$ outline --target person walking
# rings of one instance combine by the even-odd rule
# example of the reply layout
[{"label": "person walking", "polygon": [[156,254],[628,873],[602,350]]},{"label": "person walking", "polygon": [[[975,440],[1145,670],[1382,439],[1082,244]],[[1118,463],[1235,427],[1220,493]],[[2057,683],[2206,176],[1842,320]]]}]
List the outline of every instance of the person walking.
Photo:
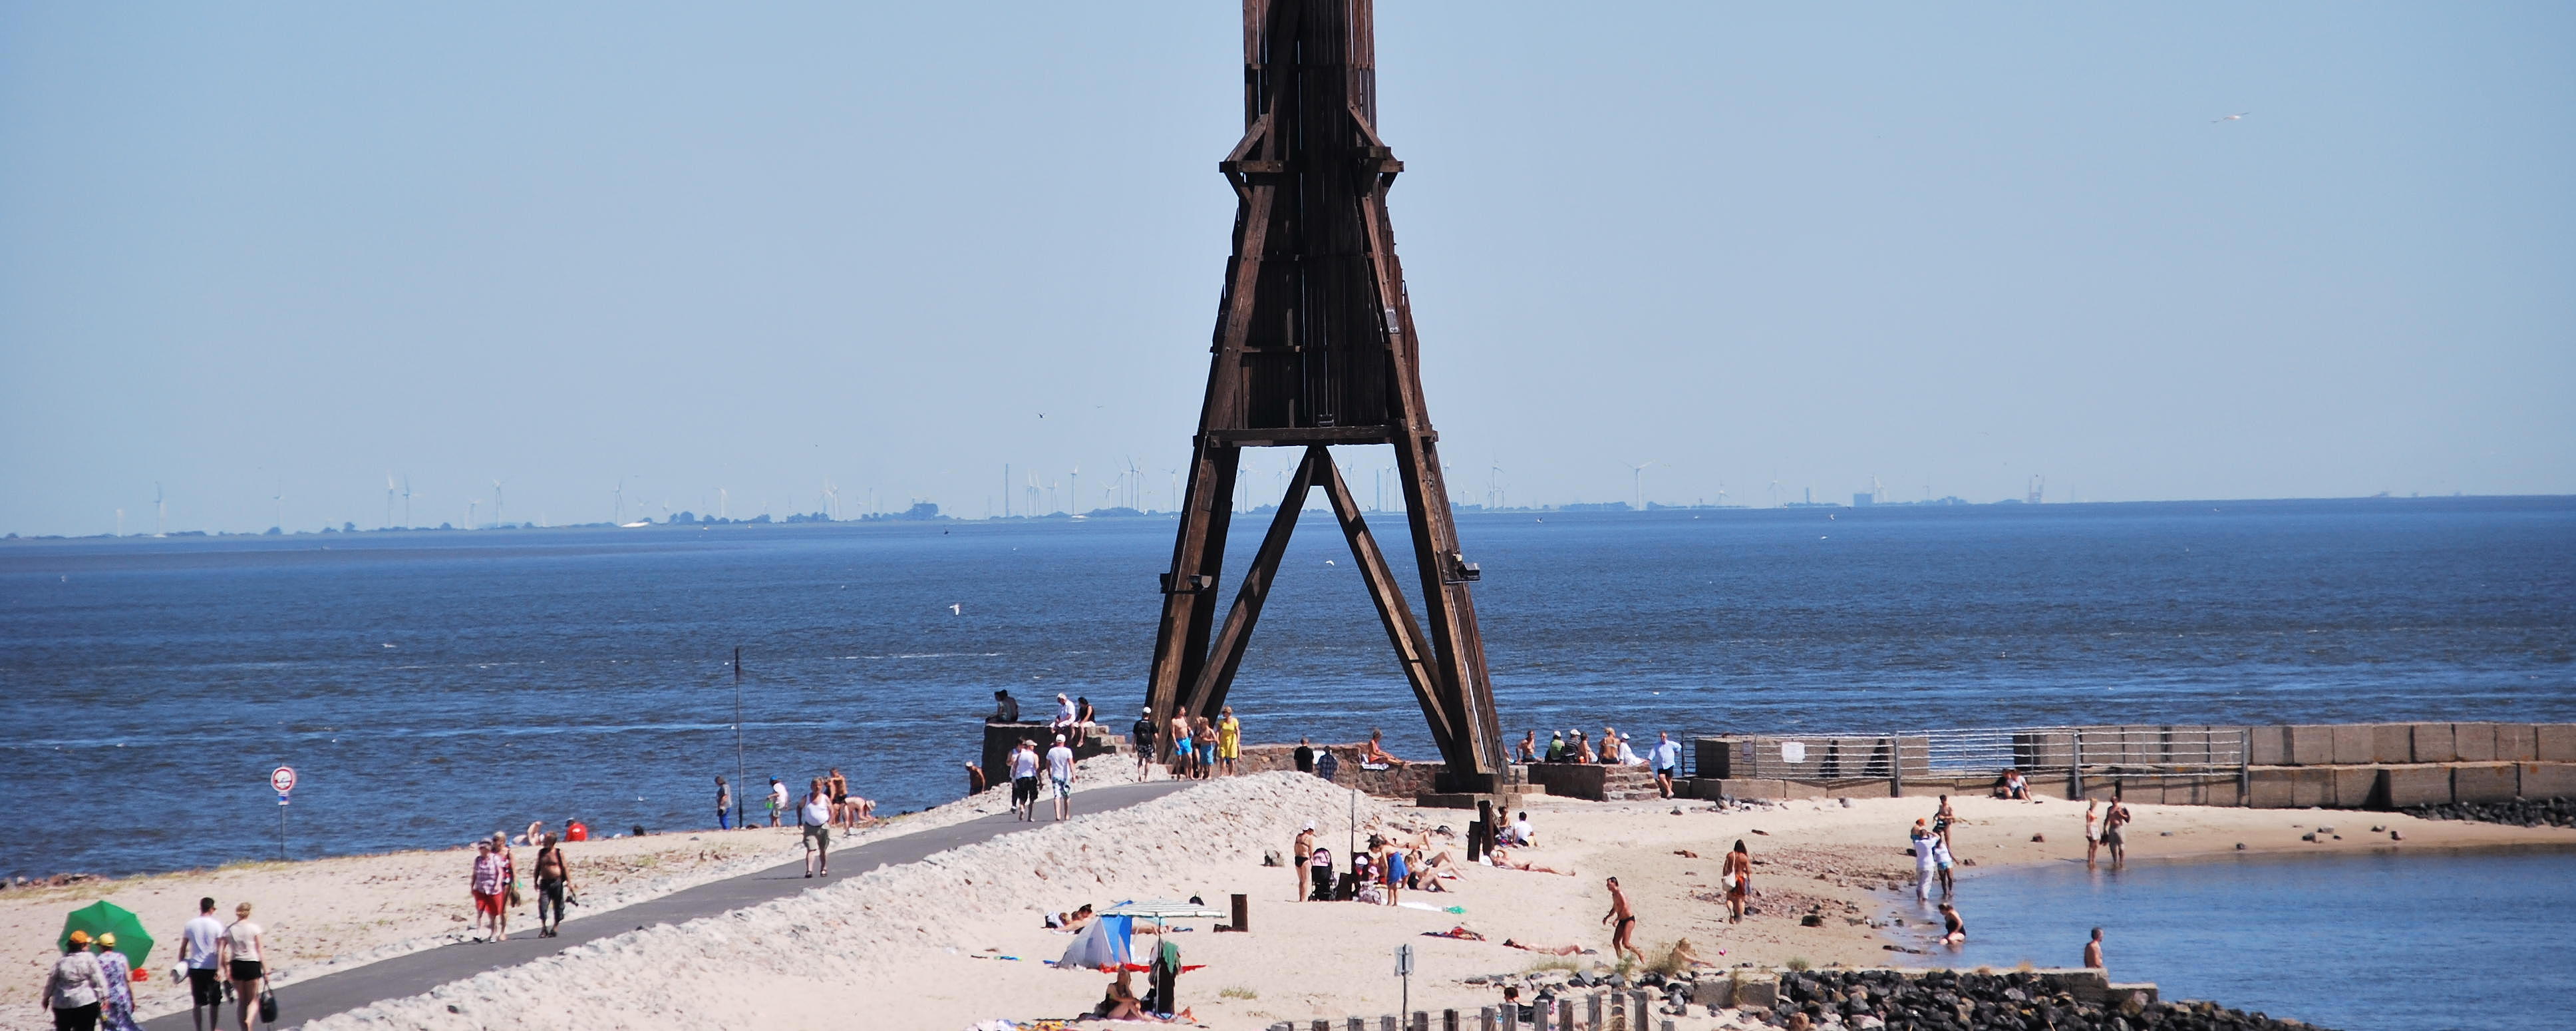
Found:
[{"label": "person walking", "polygon": [[1066,744],[1066,738],[1059,733],[1054,745],[1046,754],[1046,763],[1055,801],[1055,813],[1058,822],[1070,818],[1074,775],[1074,754]]},{"label": "person walking", "polygon": [[1158,725],[1152,716],[1151,706],[1146,706],[1138,719],[1131,727],[1131,744],[1136,754],[1136,770],[1138,781],[1150,779],[1149,767],[1155,748]]},{"label": "person walking", "polygon": [[1653,772],[1662,798],[1673,798],[1682,750],[1679,743],[1672,741],[1668,732],[1659,732],[1659,741],[1651,753]]},{"label": "person walking", "polygon": [[823,780],[817,778],[809,787],[809,792],[799,812],[799,822],[806,851],[805,877],[828,876],[828,850],[833,812],[828,796],[828,788]]},{"label": "person walking", "polygon": [[495,940],[507,940],[507,927],[510,909],[524,903],[519,891],[514,857],[506,836],[500,832],[495,832],[491,838],[492,851],[499,861],[501,872],[501,902],[496,918],[496,931]]},{"label": "person walking", "polygon": [[505,911],[503,863],[494,853],[491,842],[487,839],[477,842],[477,854],[471,865],[469,876],[469,889],[475,912],[475,930],[487,932],[484,940],[499,940],[501,921]]},{"label": "person walking", "polygon": [[788,808],[789,796],[788,790],[778,778],[772,776],[769,780],[770,788],[767,803],[769,826],[775,828],[780,826],[783,811]]},{"label": "person walking", "polygon": [[1910,846],[1915,859],[1918,884],[1916,890],[1918,901],[1928,901],[1936,873],[1934,851],[1938,840],[1929,829],[1927,821],[1918,819],[1914,824],[1910,838]]},{"label": "person walking", "polygon": [[566,915],[565,910],[570,893],[569,866],[557,836],[550,834],[545,837],[535,862],[534,881],[538,893],[537,908],[541,937],[556,937]]},{"label": "person walking", "polygon": [[1223,775],[1230,776],[1235,773],[1241,747],[1241,725],[1229,705],[1221,709],[1221,718],[1217,725],[1217,759]]},{"label": "person walking", "polygon": [[1636,918],[1616,876],[1605,879],[1611,898],[1610,908],[1602,920],[1603,924],[1613,922],[1612,941],[1615,959],[1624,954],[1632,954],[1641,965],[1645,958],[1632,941]]},{"label": "person walking", "polygon": [[264,930],[251,920],[252,904],[245,902],[236,905],[236,921],[227,925],[221,938],[219,950],[226,975],[232,985],[241,1031],[254,1031],[260,1014],[260,997],[265,988]]},{"label": "person walking", "polygon": [[95,1031],[110,989],[98,960],[89,951],[91,939],[87,932],[75,930],[70,935],[61,955],[50,971],[39,1001],[51,1013],[56,1031]]},{"label": "person walking", "polygon": [[1010,774],[1013,786],[1012,803],[1015,814],[1022,821],[1033,821],[1033,811],[1038,792],[1038,769],[1040,761],[1032,740],[1023,738],[1010,757]]},{"label": "person walking", "polygon": [[101,933],[94,944],[95,954],[109,989],[107,996],[102,999],[100,1026],[104,1031],[141,1031],[133,1018],[134,998],[131,987],[132,969],[127,957],[116,949],[117,941],[115,933]]},{"label": "person walking", "polygon": [[720,830],[730,830],[732,802],[729,786],[725,778],[720,775],[715,777],[716,787],[716,808]]},{"label": "person walking", "polygon": [[217,959],[223,924],[215,915],[216,899],[204,896],[199,902],[199,915],[183,926],[179,957],[189,983],[192,1002],[190,1011],[193,1031],[214,1031],[220,1019],[220,1009],[223,999]]},{"label": "person walking", "polygon": [[1729,923],[1740,923],[1748,909],[1752,890],[1750,883],[1752,866],[1745,841],[1739,839],[1724,860],[1721,876],[1730,913]]}]

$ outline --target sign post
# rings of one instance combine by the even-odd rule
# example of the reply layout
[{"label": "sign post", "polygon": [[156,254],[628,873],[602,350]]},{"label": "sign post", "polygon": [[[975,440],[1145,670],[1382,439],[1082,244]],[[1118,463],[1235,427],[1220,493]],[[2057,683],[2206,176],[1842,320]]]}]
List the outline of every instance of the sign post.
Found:
[{"label": "sign post", "polygon": [[297,781],[297,775],[293,767],[282,765],[274,769],[269,779],[270,786],[278,793],[280,820],[281,861],[288,858],[287,837],[287,807],[290,803],[290,794]]},{"label": "sign post", "polygon": [[1398,946],[1395,951],[1396,973],[1402,981],[1401,1004],[1398,1013],[1409,1013],[1409,980],[1414,967],[1414,949],[1410,944]]}]

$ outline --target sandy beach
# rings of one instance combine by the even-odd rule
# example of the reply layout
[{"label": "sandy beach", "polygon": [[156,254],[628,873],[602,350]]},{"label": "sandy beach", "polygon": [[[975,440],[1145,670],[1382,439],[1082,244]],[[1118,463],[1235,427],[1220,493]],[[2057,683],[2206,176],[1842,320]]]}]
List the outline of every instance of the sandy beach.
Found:
[{"label": "sandy beach", "polygon": [[[1395,945],[1417,946],[1413,1007],[1476,1009],[1498,995],[1465,979],[1547,967],[1610,968],[1603,876],[1620,876],[1642,917],[1636,940],[1657,958],[1682,936],[1718,964],[1924,965],[1937,957],[1889,950],[1920,945],[1912,932],[1880,923],[1919,912],[1887,889],[1911,883],[1904,831],[1936,804],[1929,798],[1802,801],[1719,811],[1706,802],[1547,802],[1531,807],[1541,846],[1519,854],[1576,876],[1469,867],[1447,892],[1404,895],[1464,913],[1290,900],[1290,872],[1261,864],[1310,820],[1338,853],[1350,831],[1351,794],[1309,777],[1284,773],[1235,777],[1121,811],[1015,834],[714,919],[627,933],[551,958],[317,1022],[314,1027],[735,1027],[749,1011],[778,1026],[963,1028],[983,1020],[1074,1016],[1099,1000],[1107,976],[1048,967],[1070,938],[1042,927],[1043,914],[1134,898],[1251,897],[1252,934],[1217,934],[1202,920],[1173,935],[1190,965],[1179,995],[1203,1025],[1229,1029],[1396,1010],[1400,986],[1389,970]],[[194,896],[266,899],[271,939],[299,972],[458,933],[461,852],[427,852],[250,866],[113,883],[105,895],[174,930]],[[2131,840],[2138,860],[2247,851],[2319,852],[2576,842],[2576,831],[2419,820],[2380,813],[2139,805]],[[2019,864],[2082,861],[2082,804],[1960,798],[1954,840],[1963,864],[1959,905],[1974,918],[1977,876]],[[757,831],[594,842],[583,856],[637,897],[795,855],[786,832]],[[28,969],[8,986],[22,1005],[4,1026],[28,1028],[37,957],[61,910],[100,895],[71,887],[6,899],[0,918],[27,945]],[[1730,926],[1714,889],[1719,855],[1740,838],[1757,860],[1758,914]],[[1359,800],[1359,834],[1463,828],[1467,813]],[[921,828],[997,810],[1002,798],[993,792],[912,817]],[[1599,951],[1560,958],[1503,947],[1505,940]],[[1486,942],[1423,937],[1456,925],[1486,936]],[[2064,954],[2028,957],[2041,966],[2074,964],[2077,940]],[[2335,828],[2316,842],[2301,839],[2321,824]],[[1680,1027],[1717,1026],[1697,1015]]]}]

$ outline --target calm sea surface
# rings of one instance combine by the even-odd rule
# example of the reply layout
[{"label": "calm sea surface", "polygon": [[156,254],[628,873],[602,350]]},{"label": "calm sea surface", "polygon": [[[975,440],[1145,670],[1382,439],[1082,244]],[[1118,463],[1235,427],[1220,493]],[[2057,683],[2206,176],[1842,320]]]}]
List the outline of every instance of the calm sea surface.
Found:
[{"label": "calm sea surface", "polygon": [[[2576,997],[2576,923],[2576,851],[2518,851],[2336,857],[2230,857],[2206,861],[2144,862],[2115,873],[2066,862],[1963,879],[1958,904],[1973,938],[1952,965],[2006,969],[2027,958],[2042,966],[2076,966],[2090,927],[2105,927],[2106,954],[2114,980],[2157,982],[2165,999],[2198,998],[2346,1031],[2556,1031],[2569,1027],[2568,1002]],[[2366,813],[2333,817],[2350,831],[2368,827]]]},{"label": "calm sea surface", "polygon": [[[281,762],[300,769],[287,846],[297,856],[441,845],[534,819],[670,829],[711,824],[713,776],[735,774],[731,649],[746,654],[744,737],[750,778],[801,780],[835,764],[894,810],[955,798],[992,690],[1008,685],[1036,706],[1059,690],[1088,696],[1118,722],[1139,703],[1173,523],[1133,520],[399,533],[268,538],[6,542],[0,560],[0,784],[23,815],[0,843],[0,874],[139,873],[278,854],[278,809],[264,779]],[[2415,719],[2576,720],[2576,499],[2419,500],[1462,516],[1466,554],[1485,570],[1476,595],[1507,729],[1615,725],[1638,733],[1797,728],[1817,731],[2085,722],[2253,723]],[[1310,512],[1231,697],[1254,739],[1355,739],[1382,724],[1398,752],[1431,752],[1360,583],[1328,519]],[[1261,519],[1238,520],[1237,569],[1258,540]],[[1408,570],[1403,533],[1383,516],[1381,539]]]}]

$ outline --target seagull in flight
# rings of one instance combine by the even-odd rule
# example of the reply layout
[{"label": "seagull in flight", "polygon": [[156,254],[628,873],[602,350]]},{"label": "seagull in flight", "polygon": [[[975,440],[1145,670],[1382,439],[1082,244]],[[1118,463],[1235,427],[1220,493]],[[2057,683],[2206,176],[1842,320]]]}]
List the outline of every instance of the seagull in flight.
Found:
[{"label": "seagull in flight", "polygon": [[948,606],[951,610],[953,615],[962,615],[962,604],[953,604]]},{"label": "seagull in flight", "polygon": [[2229,115],[2216,119],[2212,119],[2212,124],[2229,121],[2241,120],[2252,112],[2248,111]]}]

